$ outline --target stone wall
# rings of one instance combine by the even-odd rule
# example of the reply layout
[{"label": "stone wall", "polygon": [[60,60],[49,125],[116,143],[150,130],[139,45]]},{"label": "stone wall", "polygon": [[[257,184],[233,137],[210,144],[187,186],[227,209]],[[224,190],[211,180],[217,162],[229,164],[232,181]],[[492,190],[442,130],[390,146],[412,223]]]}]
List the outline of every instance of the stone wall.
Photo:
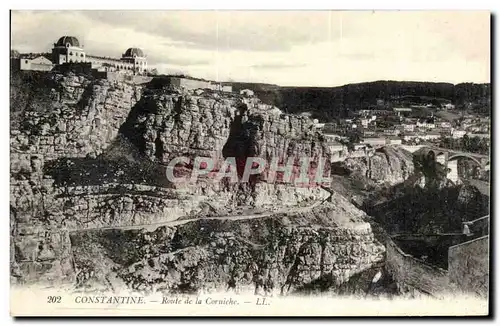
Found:
[{"label": "stone wall", "polygon": [[170,83],[172,85],[178,87],[183,87],[188,90],[199,89],[209,89],[211,84],[210,81],[198,80],[180,77],[169,77]]},{"label": "stone wall", "polygon": [[97,72],[97,74],[106,79],[109,81],[120,82],[124,82],[128,84],[136,85],[145,84],[149,82],[154,78],[149,76],[136,75],[132,73],[128,73],[121,71],[119,72]]},{"label": "stone wall", "polygon": [[447,271],[427,264],[423,261],[403,252],[392,240],[388,239],[386,243],[386,268],[392,276],[401,292],[413,292],[417,294],[421,293],[437,297],[440,297],[450,292],[449,278]]},{"label": "stone wall", "polygon": [[458,288],[465,292],[474,294],[483,297],[488,297],[489,287],[489,261],[490,257],[489,248],[490,243],[489,235],[487,235],[449,248],[449,253],[448,258],[450,282],[456,284]]}]

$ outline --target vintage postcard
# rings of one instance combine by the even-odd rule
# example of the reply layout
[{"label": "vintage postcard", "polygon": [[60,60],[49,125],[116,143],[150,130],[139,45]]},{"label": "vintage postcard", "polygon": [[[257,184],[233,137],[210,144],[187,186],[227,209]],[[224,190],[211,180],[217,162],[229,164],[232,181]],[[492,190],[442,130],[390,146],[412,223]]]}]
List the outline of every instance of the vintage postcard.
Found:
[{"label": "vintage postcard", "polygon": [[10,78],[10,313],[14,316],[482,316],[489,315],[491,95],[490,72],[490,12],[479,11],[11,11]]}]

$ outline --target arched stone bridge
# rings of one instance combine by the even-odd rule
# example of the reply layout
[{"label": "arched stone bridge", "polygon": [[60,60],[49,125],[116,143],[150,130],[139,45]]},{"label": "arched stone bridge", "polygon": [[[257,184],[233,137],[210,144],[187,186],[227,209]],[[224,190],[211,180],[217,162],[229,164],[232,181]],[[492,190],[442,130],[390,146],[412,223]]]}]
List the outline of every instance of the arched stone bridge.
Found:
[{"label": "arched stone bridge", "polygon": [[436,162],[440,163],[450,170],[448,173],[447,177],[453,181],[458,181],[458,171],[457,160],[461,158],[467,159],[475,163],[479,167],[480,171],[489,171],[490,167],[490,157],[487,155],[465,152],[445,148],[435,147],[437,146],[424,145],[414,152],[414,155],[422,155],[428,157],[430,156],[434,158]]},{"label": "arched stone bridge", "polygon": [[465,158],[469,159],[474,162],[482,169],[489,170],[490,159],[488,155],[479,154],[475,153],[465,152],[443,148],[431,146],[425,146],[422,148],[426,148],[430,151],[433,151],[435,155],[436,159],[439,163],[444,163],[461,158]]}]

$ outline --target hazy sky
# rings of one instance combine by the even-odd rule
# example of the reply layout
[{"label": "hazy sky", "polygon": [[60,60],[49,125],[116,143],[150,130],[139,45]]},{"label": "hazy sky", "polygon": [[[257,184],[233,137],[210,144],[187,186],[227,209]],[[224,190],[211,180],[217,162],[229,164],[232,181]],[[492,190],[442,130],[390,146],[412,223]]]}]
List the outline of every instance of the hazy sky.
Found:
[{"label": "hazy sky", "polygon": [[208,79],[262,82],[286,85],[335,86],[355,82],[379,80],[401,80],[459,82],[490,82],[490,17],[488,12],[416,12],[302,11],[256,11],[252,12],[236,11],[59,11],[13,11],[11,21],[12,47],[22,52],[48,52],[60,36],[67,35],[77,36],[88,54],[118,57],[129,47],[141,47],[147,55],[149,65],[164,73],[179,72]]}]

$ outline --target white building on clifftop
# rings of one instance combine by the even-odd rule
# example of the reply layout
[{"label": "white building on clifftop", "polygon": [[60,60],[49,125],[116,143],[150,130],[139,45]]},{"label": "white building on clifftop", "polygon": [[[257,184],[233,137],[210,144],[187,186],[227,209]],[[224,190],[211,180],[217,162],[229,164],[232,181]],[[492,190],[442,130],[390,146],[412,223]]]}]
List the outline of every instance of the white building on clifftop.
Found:
[{"label": "white building on clifftop", "polygon": [[132,74],[144,74],[147,70],[147,59],[141,48],[130,48],[125,51],[120,58],[112,58],[87,54],[77,38],[73,36],[62,36],[54,45],[52,52],[52,62],[57,65],[76,63],[90,63],[92,68],[101,71],[120,71],[129,72]]}]

